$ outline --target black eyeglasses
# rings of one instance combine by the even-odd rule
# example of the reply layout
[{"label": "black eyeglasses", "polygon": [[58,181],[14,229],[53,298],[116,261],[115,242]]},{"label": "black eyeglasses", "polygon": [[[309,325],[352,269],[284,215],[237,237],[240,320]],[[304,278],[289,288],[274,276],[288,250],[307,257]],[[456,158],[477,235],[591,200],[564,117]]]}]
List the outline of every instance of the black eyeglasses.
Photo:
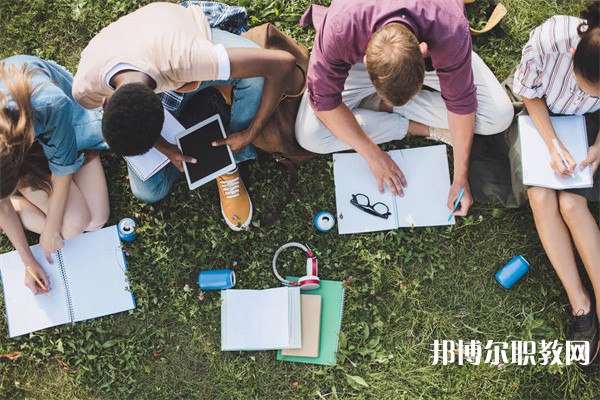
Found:
[{"label": "black eyeglasses", "polygon": [[379,218],[387,219],[391,214],[387,205],[381,202],[371,204],[369,198],[363,194],[360,193],[356,194],[352,194],[352,198],[350,201],[351,204],[363,211],[374,216],[381,217]]}]

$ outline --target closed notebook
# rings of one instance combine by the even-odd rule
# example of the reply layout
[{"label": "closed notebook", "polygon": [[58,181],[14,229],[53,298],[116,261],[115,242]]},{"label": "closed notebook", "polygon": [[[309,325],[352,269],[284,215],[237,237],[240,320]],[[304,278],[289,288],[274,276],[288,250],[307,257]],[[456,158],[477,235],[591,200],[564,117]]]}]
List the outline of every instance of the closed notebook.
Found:
[{"label": "closed notebook", "polygon": [[294,348],[301,348],[301,315],[300,292],[299,287],[281,287],[272,289],[254,290],[228,289],[221,292],[221,350],[225,351],[246,350],[272,350]]},{"label": "closed notebook", "polygon": [[47,262],[40,244],[31,246],[31,250],[36,260],[43,267],[50,279],[50,295],[46,294],[34,295],[23,283],[25,276],[25,268],[16,250],[0,255],[0,265],[8,325],[9,336],[14,337],[42,329],[68,323],[72,323],[136,308],[133,295],[130,291],[126,271],[125,263],[116,226],[110,226],[94,232],[85,233],[75,238],[66,240],[63,248],[52,254],[53,264]]},{"label": "closed notebook", "polygon": [[588,188],[593,186],[593,179],[591,166],[586,167],[582,172],[578,167],[588,155],[588,142],[584,116],[569,116],[551,117],[551,123],[559,139],[567,149],[577,164],[572,177],[562,178],[556,174],[550,165],[551,157],[547,147],[530,116],[519,116],[518,121],[523,171],[523,184],[529,186],[537,186],[555,189]]},{"label": "closed notebook", "polygon": [[321,311],[322,299],[320,295],[305,294],[301,294],[301,313],[302,335],[302,347],[299,349],[286,349],[282,351],[283,356],[293,356],[314,357],[318,357],[319,353]]},{"label": "closed notebook", "polygon": [[[337,356],[344,304],[344,297],[345,289],[340,281],[321,280],[321,288],[307,292],[313,295],[320,295],[322,299],[322,305],[320,330],[319,353],[317,357],[292,356],[284,356],[281,349],[277,353],[277,360],[324,365],[336,365],[337,361]],[[291,280],[296,280],[299,278],[287,276],[286,279]]]}]

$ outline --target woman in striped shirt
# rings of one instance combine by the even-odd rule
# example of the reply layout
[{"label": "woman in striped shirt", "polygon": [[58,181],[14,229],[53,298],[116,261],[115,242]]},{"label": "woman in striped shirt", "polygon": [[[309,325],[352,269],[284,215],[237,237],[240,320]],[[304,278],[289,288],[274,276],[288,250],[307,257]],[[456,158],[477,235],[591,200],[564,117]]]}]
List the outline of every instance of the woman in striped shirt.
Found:
[{"label": "woman in striped shirt", "polygon": [[[594,189],[560,191],[539,187],[529,187],[528,194],[538,233],[545,250],[567,293],[572,308],[573,320],[570,339],[588,341],[590,346],[589,359],[590,364],[598,353],[598,337],[600,333],[597,316],[600,311],[600,229],[588,207],[588,200],[597,200],[600,193],[598,167],[600,160],[600,135],[596,132],[590,132],[588,157],[578,165],[557,137],[550,121],[550,114],[583,115],[600,110],[600,73],[599,69],[600,41],[600,0],[594,0],[581,15],[582,20],[567,16],[554,16],[531,32],[529,40],[522,52],[522,59],[514,79],[514,91],[522,96],[527,110],[544,140],[551,155],[551,168],[562,178],[572,174],[575,168],[584,168],[591,164],[594,175]],[[579,275],[571,242],[572,238],[592,284],[594,297],[590,295],[584,287]],[[557,139],[568,163],[568,167],[563,162],[559,152],[552,143]]]}]

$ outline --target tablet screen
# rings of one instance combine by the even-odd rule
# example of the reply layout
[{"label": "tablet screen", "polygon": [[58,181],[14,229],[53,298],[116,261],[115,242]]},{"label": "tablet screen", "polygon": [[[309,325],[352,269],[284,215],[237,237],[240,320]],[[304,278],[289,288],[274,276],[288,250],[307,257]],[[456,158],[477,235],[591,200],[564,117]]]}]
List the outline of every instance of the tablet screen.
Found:
[{"label": "tablet screen", "polygon": [[186,163],[188,173],[190,182],[192,184],[210,175],[215,172],[232,164],[227,147],[227,146],[212,147],[211,143],[216,140],[224,138],[220,127],[219,120],[215,119],[209,123],[194,130],[182,137],[178,138],[183,155],[193,156],[197,160],[197,164]]}]

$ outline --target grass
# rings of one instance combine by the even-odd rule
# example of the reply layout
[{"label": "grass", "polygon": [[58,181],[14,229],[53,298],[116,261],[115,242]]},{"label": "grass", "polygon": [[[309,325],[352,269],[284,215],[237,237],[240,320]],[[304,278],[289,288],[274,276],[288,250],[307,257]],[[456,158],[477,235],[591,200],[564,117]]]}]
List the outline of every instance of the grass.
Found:
[{"label": "grass", "polygon": [[[0,358],[0,398],[126,398],[158,398],[191,397],[208,399],[351,398],[387,399],[412,398],[595,398],[600,392],[600,378],[597,367],[584,371],[572,366],[438,366],[431,366],[431,345],[435,339],[565,340],[568,323],[568,300],[537,238],[530,209],[502,209],[492,205],[475,204],[468,218],[460,219],[455,227],[408,229],[365,235],[319,234],[310,223],[317,211],[335,209],[331,158],[322,156],[299,167],[299,189],[278,223],[267,229],[256,219],[248,233],[231,232],[221,219],[216,188],[210,184],[192,192],[180,181],[166,199],[157,205],[140,204],[129,192],[125,164],[112,154],[104,154],[103,159],[108,179],[112,214],[110,224],[130,215],[141,221],[141,238],[125,246],[137,309],[131,312],[55,328],[9,341],[5,323],[0,324],[0,354],[20,352],[18,359]],[[319,254],[322,278],[348,281],[339,363],[335,368],[277,362],[274,352],[221,353],[219,293],[200,292],[195,281],[201,268],[234,268],[238,277],[238,288],[262,288],[279,286],[269,267],[273,250],[290,239],[308,243]],[[148,1],[108,0],[100,3],[87,0],[0,1],[0,56],[27,53],[57,61],[75,71],[80,50],[102,27]],[[504,0],[509,12],[498,30],[474,39],[475,48],[502,81],[517,63],[529,31],[553,14],[578,15],[582,1]],[[309,0],[245,0],[238,3],[247,7],[253,24],[271,21],[300,41],[310,44],[315,31],[298,28],[297,22]],[[249,188],[258,217],[268,214],[285,193],[287,174],[265,154],[250,166]],[[494,280],[494,273],[515,254],[523,254],[533,264],[529,274],[511,290],[502,289]],[[486,1],[467,7],[472,25],[481,25],[486,9]],[[296,272],[301,260],[289,257],[287,271]],[[1,251],[13,249],[4,235],[0,241]],[[408,144],[423,145],[419,140]]]}]

